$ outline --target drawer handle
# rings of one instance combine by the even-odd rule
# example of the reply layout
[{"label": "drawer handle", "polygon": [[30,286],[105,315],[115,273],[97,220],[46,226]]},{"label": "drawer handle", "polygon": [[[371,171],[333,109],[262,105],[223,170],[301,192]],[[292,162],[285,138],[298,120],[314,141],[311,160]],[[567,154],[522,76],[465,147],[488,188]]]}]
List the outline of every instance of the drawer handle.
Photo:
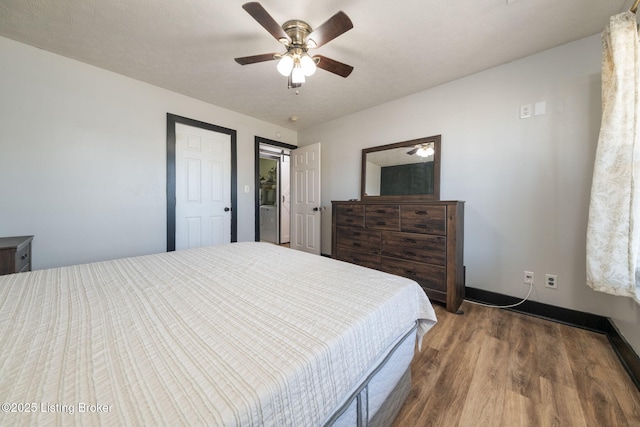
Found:
[{"label": "drawer handle", "polygon": [[348,223],[351,223],[355,221],[352,219],[346,219],[347,224]]},{"label": "drawer handle", "polygon": [[424,224],[415,224],[414,227],[417,228],[424,229],[428,228],[428,226]]},{"label": "drawer handle", "polygon": [[404,241],[408,243],[412,243],[414,244],[418,242],[414,239],[408,238],[403,239],[406,240]]},{"label": "drawer handle", "polygon": [[416,256],[416,254],[414,252],[408,251],[403,252],[406,254],[404,255],[412,256]]},{"label": "drawer handle", "polygon": [[377,211],[376,209],[376,212],[382,214],[386,213],[386,210],[382,209],[378,209]]},{"label": "drawer handle", "polygon": [[382,226],[386,225],[386,222],[382,221],[379,221],[378,220],[377,225]]},{"label": "drawer handle", "polygon": [[356,247],[360,247],[362,246],[361,244],[357,242],[353,242],[352,245]]},{"label": "drawer handle", "polygon": [[353,236],[359,236],[362,234],[359,232],[353,232]]},{"label": "drawer handle", "polygon": [[348,213],[352,213],[353,211],[353,209],[349,208],[347,208],[346,211]]},{"label": "drawer handle", "polygon": [[415,276],[417,275],[416,272],[415,272],[411,270],[405,270],[405,272],[406,274],[411,276]]},{"label": "drawer handle", "polygon": [[421,210],[423,211],[415,211],[415,214],[418,215],[427,215],[427,211]]},{"label": "drawer handle", "polygon": [[351,258],[357,263],[360,263],[361,261],[359,258],[355,257]]}]

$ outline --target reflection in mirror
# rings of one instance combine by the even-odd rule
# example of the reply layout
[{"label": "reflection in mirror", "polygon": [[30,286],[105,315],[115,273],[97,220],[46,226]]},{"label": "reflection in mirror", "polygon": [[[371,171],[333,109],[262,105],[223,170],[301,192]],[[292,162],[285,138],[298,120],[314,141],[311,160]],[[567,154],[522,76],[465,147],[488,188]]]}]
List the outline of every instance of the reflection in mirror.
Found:
[{"label": "reflection in mirror", "polygon": [[363,154],[361,193],[362,199],[374,197],[378,198],[429,199],[439,200],[440,150],[440,135],[432,137],[364,149]]}]

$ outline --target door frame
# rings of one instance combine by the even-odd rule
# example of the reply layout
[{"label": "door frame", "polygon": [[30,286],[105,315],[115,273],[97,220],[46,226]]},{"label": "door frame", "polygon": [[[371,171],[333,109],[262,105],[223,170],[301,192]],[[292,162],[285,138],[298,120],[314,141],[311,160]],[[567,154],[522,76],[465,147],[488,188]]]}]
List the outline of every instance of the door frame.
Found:
[{"label": "door frame", "polygon": [[[293,145],[265,138],[258,136],[254,136],[254,184],[255,192],[254,190],[255,222],[255,241],[260,241],[260,203],[259,199],[260,177],[260,145],[266,145],[292,150],[299,148],[298,146]],[[277,220],[280,221],[279,214]]]},{"label": "door frame", "polygon": [[167,252],[175,250],[176,214],[176,135],[175,128],[178,123],[219,133],[230,135],[231,154],[231,242],[237,242],[237,213],[235,210],[237,206],[237,131],[208,123],[168,113],[167,114],[166,148],[167,156],[166,162],[167,210]]}]

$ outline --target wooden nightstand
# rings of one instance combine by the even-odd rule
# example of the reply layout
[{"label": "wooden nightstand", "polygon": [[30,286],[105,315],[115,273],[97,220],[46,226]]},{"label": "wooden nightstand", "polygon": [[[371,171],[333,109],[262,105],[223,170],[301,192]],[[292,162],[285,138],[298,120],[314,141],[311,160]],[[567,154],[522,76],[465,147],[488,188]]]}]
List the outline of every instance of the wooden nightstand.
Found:
[{"label": "wooden nightstand", "polygon": [[0,238],[0,275],[4,275],[13,273],[31,271],[31,243],[33,239],[33,236],[19,236],[17,237],[8,237]]}]

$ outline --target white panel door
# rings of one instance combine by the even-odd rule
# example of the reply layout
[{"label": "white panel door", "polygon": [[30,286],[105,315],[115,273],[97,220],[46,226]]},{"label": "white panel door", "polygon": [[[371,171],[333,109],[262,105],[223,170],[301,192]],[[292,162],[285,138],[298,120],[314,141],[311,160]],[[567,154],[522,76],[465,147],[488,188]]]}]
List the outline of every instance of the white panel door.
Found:
[{"label": "white panel door", "polygon": [[176,128],[176,250],[205,246],[210,246],[231,242],[231,142],[230,135],[177,123]]},{"label": "white panel door", "polygon": [[320,142],[294,150],[291,154],[292,172],[292,191],[291,210],[292,214],[291,227],[291,240],[290,247],[299,250],[320,255],[321,248],[320,235],[321,213],[320,186]]},{"label": "white panel door", "polygon": [[280,239],[279,243],[290,243],[290,220],[291,216],[290,205],[290,155],[282,155],[280,163],[280,197]]}]

